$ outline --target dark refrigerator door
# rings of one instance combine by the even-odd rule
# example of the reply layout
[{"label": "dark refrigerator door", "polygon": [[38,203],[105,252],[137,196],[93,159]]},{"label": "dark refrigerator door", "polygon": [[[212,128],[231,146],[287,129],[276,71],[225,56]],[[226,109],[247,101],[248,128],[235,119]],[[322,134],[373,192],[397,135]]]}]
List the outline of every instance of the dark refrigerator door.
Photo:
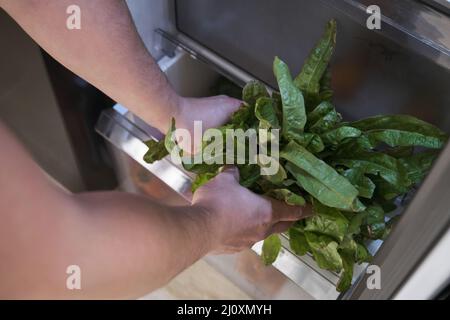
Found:
[{"label": "dark refrigerator door", "polygon": [[[287,62],[293,74],[297,73],[309,52],[322,33],[326,22],[333,18],[337,19],[338,25],[337,48],[331,67],[336,106],[346,119],[356,119],[378,114],[410,114],[435,124],[450,132],[450,113],[446,112],[450,101],[448,86],[450,82],[450,19],[434,9],[415,1],[358,1],[302,0],[280,1],[273,0],[223,1],[193,0],[189,1],[176,1],[177,25],[179,31],[266,83],[274,87],[275,81],[272,72],[273,57],[278,56]],[[384,19],[379,31],[368,30],[365,23],[368,16],[363,8],[368,2],[379,4]]]}]

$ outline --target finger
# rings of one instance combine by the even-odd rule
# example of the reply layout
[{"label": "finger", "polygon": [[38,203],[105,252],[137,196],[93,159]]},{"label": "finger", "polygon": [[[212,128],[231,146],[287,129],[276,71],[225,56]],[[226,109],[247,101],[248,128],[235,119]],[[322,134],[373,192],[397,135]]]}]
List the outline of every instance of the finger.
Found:
[{"label": "finger", "polygon": [[302,215],[300,219],[301,220],[310,217],[314,216],[314,213],[311,204],[307,203],[305,205],[301,207],[302,209]]},{"label": "finger", "polygon": [[221,174],[227,174],[234,178],[235,181],[239,182],[240,177],[239,175],[239,171],[237,167],[229,165],[225,165],[227,166],[222,167],[221,172]]},{"label": "finger", "polygon": [[280,233],[287,231],[295,222],[291,221],[282,221],[275,224],[268,230],[267,237],[271,235],[271,234]]},{"label": "finger", "polygon": [[232,113],[238,110],[243,103],[242,101],[225,95],[223,95],[216,97],[219,98],[221,101],[221,105],[225,107],[226,108],[228,112]]},{"label": "finger", "polygon": [[301,219],[305,216],[304,207],[296,206],[289,205],[282,201],[271,199],[269,199],[272,205],[272,211],[273,223],[276,223],[280,221],[296,221]]}]

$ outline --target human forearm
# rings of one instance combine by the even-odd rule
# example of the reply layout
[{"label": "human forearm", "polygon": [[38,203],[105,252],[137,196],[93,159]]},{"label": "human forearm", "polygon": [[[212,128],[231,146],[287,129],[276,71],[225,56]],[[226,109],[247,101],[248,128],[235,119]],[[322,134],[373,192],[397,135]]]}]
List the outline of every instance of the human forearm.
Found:
[{"label": "human forearm", "polygon": [[[0,5],[48,52],[68,68],[94,85],[116,101],[124,105],[159,129],[165,131],[168,127],[170,118],[178,113],[179,98],[172,89],[141,41],[133,24],[125,1],[95,0],[0,0]],[[81,30],[70,30],[66,28],[66,8],[73,3],[81,7]]]},{"label": "human forearm", "polygon": [[[2,158],[2,169],[0,173],[0,277],[0,298],[118,298],[137,297],[164,284],[175,275],[212,249],[215,245],[209,235],[212,230],[208,226],[209,216],[196,206],[172,207],[158,204],[146,197],[118,192],[87,193],[78,195],[68,193],[51,183],[7,129],[0,122],[0,144],[6,152]],[[66,268],[71,265],[78,265],[81,269],[81,290],[67,290],[66,285]]]},{"label": "human forearm", "polygon": [[[26,223],[12,224],[4,233],[4,247],[8,242],[8,247],[0,251],[2,262],[0,278],[0,297],[6,298],[59,299],[137,298],[162,286],[178,273],[189,266],[213,248],[204,212],[196,207],[173,208],[159,205],[144,197],[117,192],[92,193],[73,196],[50,192],[53,195],[46,195],[48,206],[42,209],[36,206],[36,201],[31,201],[27,212],[41,219],[29,216]],[[69,290],[66,286],[66,268],[70,265],[78,265],[81,270],[81,290]]]},{"label": "human forearm", "polygon": [[215,247],[210,234],[208,215],[196,206],[172,207],[157,204],[144,197],[118,192],[105,192],[80,195],[75,197],[78,205],[82,210],[82,222],[79,233],[84,235],[82,242],[79,246],[87,247],[80,256],[87,277],[94,281],[85,284],[85,290],[86,296],[108,297],[136,297],[140,294],[145,294],[165,284],[174,276],[186,268]]}]

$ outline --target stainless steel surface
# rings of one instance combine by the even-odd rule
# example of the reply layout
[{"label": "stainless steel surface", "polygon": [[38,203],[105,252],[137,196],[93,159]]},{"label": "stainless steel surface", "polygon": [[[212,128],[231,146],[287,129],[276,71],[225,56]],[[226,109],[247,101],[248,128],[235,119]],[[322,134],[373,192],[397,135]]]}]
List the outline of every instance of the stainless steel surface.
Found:
[{"label": "stainless steel surface", "polygon": [[255,299],[285,299],[306,300],[315,299],[305,289],[300,287],[288,278],[273,266],[264,266],[258,254],[251,250],[247,250],[236,254],[228,255],[212,255],[205,257],[206,261],[241,289]]},{"label": "stainless steel surface", "polygon": [[64,117],[60,109],[60,105],[51,83],[50,75],[43,59],[41,50],[10,16],[0,8],[0,38],[2,42],[0,49],[0,120],[11,129],[40,167],[66,188],[74,192],[80,192],[86,190],[86,185],[83,179],[83,173],[80,169],[76,153],[71,144],[71,137],[64,122]]},{"label": "stainless steel surface", "polygon": [[[201,0],[177,1],[177,25],[180,35],[173,35],[179,39],[187,39],[247,73],[273,87],[276,83],[272,73],[273,56],[278,55],[289,64],[293,73],[297,73],[305,58],[320,36],[326,22],[331,18],[336,18],[338,22],[337,48],[331,67],[336,106],[346,119],[357,119],[378,114],[411,114],[434,124],[450,132],[450,113],[446,112],[450,101],[448,86],[450,82],[450,57],[448,52],[450,21],[446,16],[425,5],[417,4],[413,1],[373,1],[380,4],[384,19],[381,30],[373,31],[366,29],[365,22],[368,16],[364,11],[365,5],[361,2],[341,0],[323,1],[298,0],[281,2],[273,0],[226,1],[216,2]],[[411,2],[411,6],[401,4]],[[402,11],[397,13],[399,7]]]},{"label": "stainless steel surface", "polygon": [[426,3],[431,6],[440,11],[448,15],[450,15],[450,0],[420,0],[425,3]]},{"label": "stainless steel surface", "polygon": [[126,0],[128,7],[137,30],[145,45],[155,59],[160,59],[164,54],[155,44],[156,42],[154,30],[158,28],[162,28],[168,31],[172,32],[176,30],[173,21],[175,12],[172,1],[164,0]]},{"label": "stainless steel surface", "polygon": [[177,49],[182,49],[194,59],[201,61],[220,74],[226,77],[238,85],[243,86],[249,81],[255,79],[252,75],[232,64],[210,50],[209,50],[190,38],[180,33],[171,34],[161,29],[158,29],[154,31],[158,36],[158,45],[162,47],[162,50],[170,56],[174,54]]},{"label": "stainless steel surface", "polygon": [[[191,201],[192,195],[190,190],[191,182],[191,177],[182,169],[172,164],[168,158],[162,160],[151,164],[146,163],[142,158],[148,149],[143,141],[154,139],[156,134],[155,129],[145,124],[139,119],[124,109],[124,107],[118,105],[113,109],[107,110],[103,112],[99,120],[96,128],[98,133],[120,150],[124,152],[149,171],[156,175],[157,177],[186,200]],[[142,124],[138,127],[133,120]]]},{"label": "stainless steel surface", "polygon": [[448,256],[450,245],[450,230],[448,230],[444,236],[439,241],[433,249],[420,264],[417,269],[395,295],[394,299],[400,300],[417,299],[434,299],[450,282],[450,260]]},{"label": "stainless steel surface", "polygon": [[[345,14],[351,19],[365,27],[368,15],[366,11],[367,7],[372,5],[376,5],[380,8],[382,23],[381,30],[375,30],[381,35],[389,38],[407,49],[410,53],[418,53],[450,70],[450,35],[448,31],[450,28],[450,20],[448,16],[421,2],[416,0],[325,0],[331,5]],[[434,0],[428,1],[434,3]]]},{"label": "stainless steel surface", "polygon": [[[281,234],[282,244],[282,249],[277,259],[274,263],[273,266],[279,270],[300,287],[316,299],[336,299],[340,294],[334,289],[338,281],[338,275],[319,268],[309,255],[301,256],[301,257],[294,254],[289,248],[289,243],[287,237]],[[262,241],[253,246],[253,250],[260,255],[262,250]]]}]

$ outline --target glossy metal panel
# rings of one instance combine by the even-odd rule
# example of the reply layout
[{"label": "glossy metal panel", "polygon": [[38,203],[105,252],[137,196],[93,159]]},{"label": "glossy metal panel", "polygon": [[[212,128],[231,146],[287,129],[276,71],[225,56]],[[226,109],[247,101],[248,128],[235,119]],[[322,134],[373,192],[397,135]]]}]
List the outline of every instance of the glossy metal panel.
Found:
[{"label": "glossy metal panel", "polygon": [[[103,112],[98,122],[96,130],[100,134],[108,141],[120,150],[124,152],[141,165],[154,174],[167,185],[185,199],[191,202],[192,194],[190,190],[191,182],[191,177],[182,169],[176,166],[167,158],[152,164],[147,163],[142,159],[148,149],[143,142],[155,138],[156,132],[154,128],[147,126],[144,128],[137,127],[134,121],[138,118],[128,112],[122,115],[120,112],[124,112],[124,107],[118,105],[113,109],[107,110]],[[140,119],[138,121],[144,126],[144,124]]]},{"label": "glossy metal panel", "polygon": [[[190,1],[177,1],[177,24],[180,34],[254,77],[274,87],[275,81],[272,72],[273,57],[278,55],[290,65],[293,74],[298,72],[304,60],[320,36],[327,21],[336,17],[338,24],[337,49],[331,65],[336,106],[346,119],[358,119],[377,114],[411,114],[436,125],[450,132],[450,115],[447,111],[450,101],[449,87],[450,81],[450,41],[449,36],[450,18],[420,2],[400,0],[395,1],[306,0],[280,1],[273,0],[223,1],[194,0]],[[368,16],[364,9],[370,3],[380,5],[383,16],[382,29],[378,31],[367,30],[365,23]]]},{"label": "glossy metal panel", "polygon": [[397,292],[393,298],[399,300],[412,299],[431,299],[436,298],[437,294],[441,292],[450,282],[450,260],[448,256],[450,245],[450,230],[448,230],[426,257],[420,264],[417,269],[405,283]]}]

